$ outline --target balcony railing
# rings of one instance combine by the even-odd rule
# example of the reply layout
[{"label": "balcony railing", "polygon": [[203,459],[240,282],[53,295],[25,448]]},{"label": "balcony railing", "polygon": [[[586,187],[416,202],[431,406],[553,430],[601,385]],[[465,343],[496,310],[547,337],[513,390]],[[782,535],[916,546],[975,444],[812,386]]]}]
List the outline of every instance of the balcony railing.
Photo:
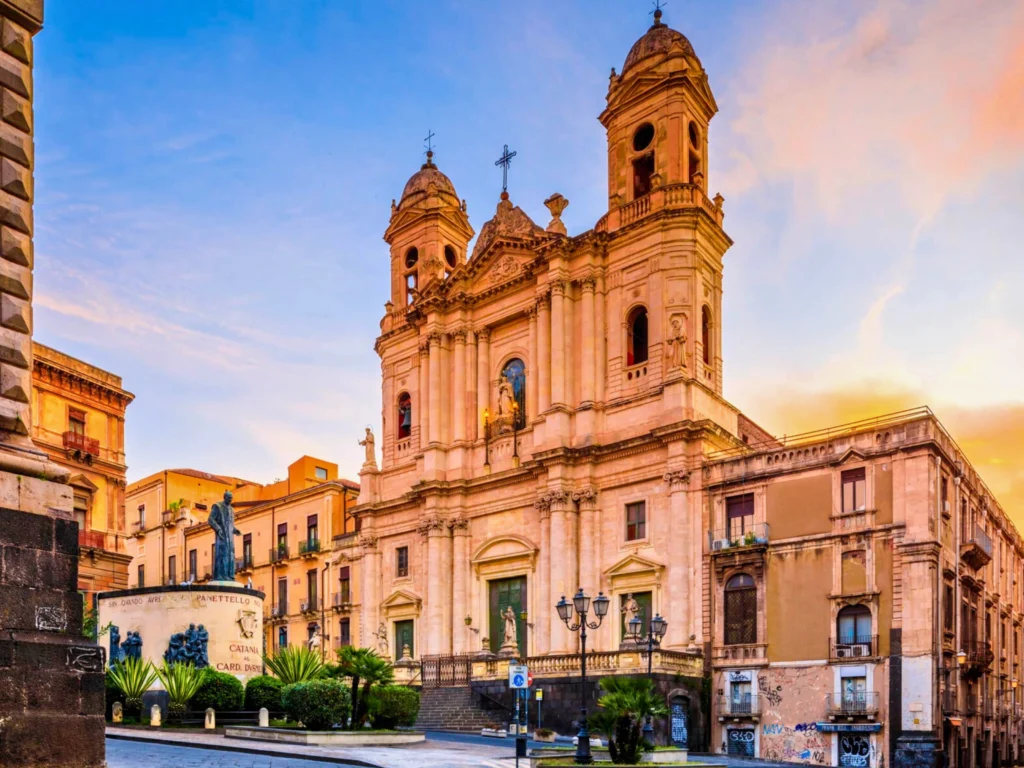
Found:
[{"label": "balcony railing", "polygon": [[842,660],[861,657],[872,657],[878,655],[878,636],[868,636],[841,637],[831,641],[830,659],[835,660]]},{"label": "balcony railing", "polygon": [[964,561],[973,568],[977,569],[985,566],[992,560],[993,548],[992,538],[976,523],[973,527],[967,526],[967,530],[964,530],[961,545],[961,556]]},{"label": "balcony railing", "polygon": [[315,595],[310,599],[305,600],[300,603],[300,609],[302,613],[307,613],[318,612],[320,609],[320,602]]},{"label": "balcony railing", "polygon": [[287,606],[283,603],[278,603],[280,604],[271,606],[271,619],[278,619],[283,618],[287,616]]},{"label": "balcony railing", "polygon": [[976,675],[990,668],[994,660],[994,655],[991,649],[990,643],[983,641],[969,641],[964,644],[964,651],[967,657],[965,666],[968,674]]},{"label": "balcony railing", "polygon": [[758,717],[761,712],[760,700],[758,694],[746,694],[739,697],[721,696],[718,700],[718,714],[720,718],[727,717],[737,718],[750,717]]},{"label": "balcony railing", "polygon": [[869,691],[848,691],[839,693],[829,693],[826,698],[826,709],[829,717],[844,716],[872,716],[877,714],[879,706],[879,693]]},{"label": "balcony railing", "polygon": [[956,714],[959,710],[958,698],[956,694],[956,689],[950,686],[946,686],[942,691],[941,698],[942,708],[943,714]]},{"label": "balcony railing", "polygon": [[146,528],[144,520],[140,520],[132,523],[133,534],[134,533],[140,537],[145,535]]},{"label": "balcony railing", "polygon": [[62,436],[63,440],[63,446],[66,451],[78,452],[89,457],[98,456],[100,452],[98,439],[88,437],[80,433],[69,431],[65,431]]},{"label": "balcony railing", "polygon": [[105,534],[101,531],[92,531],[80,529],[78,534],[79,546],[82,548],[103,549],[105,545]]},{"label": "balcony railing", "polygon": [[269,563],[275,563],[289,559],[289,549],[287,545],[279,545],[276,547],[271,549],[269,553]]},{"label": "balcony railing", "polygon": [[747,526],[744,530],[738,530],[738,525],[730,528],[716,530],[708,533],[708,543],[709,549],[712,553],[744,547],[758,546],[767,544],[769,539],[769,525],[765,523],[758,523]]},{"label": "balcony railing", "polygon": [[161,513],[161,524],[166,527],[173,526],[174,522],[174,513],[168,510]]},{"label": "balcony railing", "polygon": [[318,539],[308,539],[299,542],[298,554],[304,557],[314,555],[320,551],[320,543]]},{"label": "balcony railing", "polygon": [[339,609],[343,607],[351,604],[351,595],[350,590],[342,590],[333,594],[333,605],[335,609]]},{"label": "balcony railing", "polygon": [[253,569],[254,565],[252,555],[243,555],[243,558],[236,559],[235,564],[235,568],[236,572],[245,572]]},{"label": "balcony railing", "polygon": [[170,576],[165,579],[165,586],[175,586],[179,583],[176,576]]}]

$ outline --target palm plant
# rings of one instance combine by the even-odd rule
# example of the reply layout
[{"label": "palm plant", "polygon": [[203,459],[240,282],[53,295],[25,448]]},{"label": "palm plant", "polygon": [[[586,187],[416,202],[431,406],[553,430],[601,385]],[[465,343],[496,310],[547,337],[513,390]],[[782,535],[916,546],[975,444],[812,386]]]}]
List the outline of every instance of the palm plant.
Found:
[{"label": "palm plant", "polygon": [[646,717],[665,717],[669,712],[662,698],[657,692],[652,681],[646,678],[610,676],[602,679],[599,684],[603,694],[598,703],[600,709],[590,721],[592,729],[608,737],[610,757],[614,763],[630,765],[640,764],[644,751],[654,747],[644,741],[642,728]]},{"label": "palm plant", "polygon": [[267,668],[285,685],[318,679],[324,676],[325,666],[319,652],[315,652],[304,646],[289,646],[278,650],[272,657],[264,656],[264,662]]},{"label": "palm plant", "polygon": [[338,650],[339,663],[337,669],[339,674],[352,679],[351,693],[352,707],[351,729],[361,728],[368,716],[369,695],[373,685],[385,685],[391,683],[394,678],[393,668],[390,661],[380,656],[373,649],[346,647]]},{"label": "palm plant", "polygon": [[121,693],[125,697],[124,706],[128,713],[137,716],[142,712],[142,696],[150,688],[157,678],[157,673],[150,661],[139,658],[129,657],[116,663],[107,673],[111,682]]},{"label": "palm plant", "polygon": [[155,672],[167,692],[169,697],[168,714],[170,719],[179,719],[187,713],[189,703],[207,678],[208,668],[197,668],[191,663],[184,663],[180,662],[169,665],[165,662]]}]

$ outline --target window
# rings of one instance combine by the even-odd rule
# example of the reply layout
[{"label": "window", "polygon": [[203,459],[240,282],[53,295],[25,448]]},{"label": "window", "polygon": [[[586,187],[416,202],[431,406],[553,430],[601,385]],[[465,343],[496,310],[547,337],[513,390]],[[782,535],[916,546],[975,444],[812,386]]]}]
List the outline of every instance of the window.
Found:
[{"label": "window", "polygon": [[344,566],[339,569],[339,600],[340,604],[347,604],[351,603],[351,585],[350,566]]},{"label": "window", "polygon": [[757,607],[756,586],[753,578],[747,574],[737,574],[729,579],[725,587],[724,612],[725,616],[724,629],[724,641],[725,645],[752,644],[757,642]]},{"label": "window", "polygon": [[841,473],[842,495],[842,513],[849,513],[866,509],[866,472],[864,467],[846,470]]},{"label": "window", "polygon": [[188,575],[188,579],[191,583],[197,580],[198,560],[198,553],[197,549],[191,549],[188,554],[188,567],[189,571]]},{"label": "window", "polygon": [[73,496],[73,510],[74,518],[78,525],[80,532],[86,530],[90,497],[92,495],[87,492],[75,489]]},{"label": "window", "polygon": [[176,556],[172,555],[168,557],[168,584],[176,584]]},{"label": "window", "polygon": [[941,482],[941,511],[948,514],[950,509],[949,504],[948,486],[949,484],[947,477],[943,476]]},{"label": "window", "polygon": [[339,631],[339,642],[340,646],[351,646],[350,618],[343,618],[340,620]]},{"label": "window", "polygon": [[281,649],[287,648],[288,644],[288,634],[286,626],[281,626],[278,630],[278,648]]},{"label": "window", "polygon": [[83,436],[86,434],[86,416],[85,412],[74,408],[69,408],[68,415],[68,430],[73,434]]},{"label": "window", "polygon": [[726,520],[727,538],[731,541],[744,538],[747,533],[753,531],[754,521],[754,495],[750,493],[726,498]]},{"label": "window", "polygon": [[633,150],[639,152],[647,149],[653,140],[655,133],[653,125],[649,123],[644,123],[635,131],[633,139]]},{"label": "window", "polygon": [[705,365],[710,365],[712,360],[711,339],[711,321],[710,310],[707,306],[703,306],[701,314],[701,336],[703,361]]},{"label": "window", "polygon": [[139,565],[138,570],[137,587],[141,588],[145,587],[145,570],[144,565]]},{"label": "window", "polygon": [[632,164],[633,168],[633,200],[638,199],[646,195],[651,191],[652,185],[651,177],[654,175],[655,169],[654,153],[650,152],[635,159]]},{"label": "window", "polygon": [[690,122],[688,129],[689,142],[688,159],[688,170],[690,183],[696,183],[695,178],[701,171],[701,155],[702,151],[699,130],[694,122]]},{"label": "window", "polygon": [[319,543],[318,532],[318,516],[314,514],[307,517],[307,547],[312,550],[316,549]]},{"label": "window", "polygon": [[955,628],[955,611],[954,588],[952,584],[944,584],[944,591],[943,611],[944,627],[945,631],[953,632]]},{"label": "window", "polygon": [[211,578],[214,567],[216,560],[216,544],[214,543],[211,547],[211,551],[210,566],[207,573],[206,578]]},{"label": "window", "polygon": [[626,504],[626,540],[629,541],[641,540],[646,538],[646,509],[645,501],[641,501]]},{"label": "window", "polygon": [[145,529],[145,505],[143,504],[138,506],[139,525],[140,529]]},{"label": "window", "polygon": [[277,586],[278,610],[279,615],[286,616],[288,612],[288,583],[287,578],[279,578]]},{"label": "window", "polygon": [[396,578],[404,578],[409,576],[409,568],[408,547],[406,546],[396,548]]},{"label": "window", "polygon": [[315,478],[320,481],[326,481],[328,478],[328,473],[326,469],[322,467],[315,467]]},{"label": "window", "polygon": [[748,680],[739,680],[730,682],[730,691],[729,714],[750,714],[752,711],[752,693],[751,682]]},{"label": "window", "polygon": [[870,609],[865,606],[859,605],[857,606],[847,606],[840,610],[837,617],[837,644],[842,645],[866,645],[872,642],[872,619]]},{"label": "window", "polygon": [[253,567],[252,536],[251,532],[243,535],[243,544],[242,551],[243,565],[247,567]]},{"label": "window", "polygon": [[415,294],[418,284],[417,272],[415,270],[418,260],[418,250],[414,247],[410,247],[406,253],[404,261],[406,270],[413,270],[407,272],[405,276],[406,286],[406,296],[407,304],[410,305],[415,301]]},{"label": "window", "polygon": [[309,611],[318,609],[318,601],[317,578],[318,570],[312,569],[307,572],[307,598]]},{"label": "window", "polygon": [[397,420],[398,428],[398,432],[397,436],[399,440],[407,438],[411,435],[412,417],[412,407],[410,393],[403,393],[399,396],[398,403],[398,416]]},{"label": "window", "polygon": [[411,269],[417,265],[418,261],[418,250],[416,247],[412,247],[407,250],[405,257],[405,269]]},{"label": "window", "polygon": [[648,314],[645,307],[637,307],[630,313],[627,323],[627,367],[648,361]]},{"label": "window", "polygon": [[516,358],[509,361],[502,370],[502,376],[507,379],[512,388],[515,413],[515,427],[522,430],[526,424],[526,393],[525,366],[522,360]]},{"label": "window", "polygon": [[457,256],[453,247],[449,245],[444,245],[444,255],[447,268],[446,272],[450,274],[451,271],[455,269],[457,262]]},{"label": "window", "polygon": [[282,558],[287,557],[287,546],[288,548],[287,538],[288,528],[287,523],[282,523],[278,525],[277,534],[277,554],[279,559]]}]

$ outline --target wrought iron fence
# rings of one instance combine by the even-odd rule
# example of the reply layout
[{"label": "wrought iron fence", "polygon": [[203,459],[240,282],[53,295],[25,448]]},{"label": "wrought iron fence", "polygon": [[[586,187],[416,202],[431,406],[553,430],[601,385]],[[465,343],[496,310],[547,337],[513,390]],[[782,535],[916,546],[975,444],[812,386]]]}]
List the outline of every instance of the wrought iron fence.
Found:
[{"label": "wrought iron fence", "polygon": [[470,656],[426,656],[421,659],[422,681],[424,688],[454,687],[469,686],[472,678],[472,664]]}]

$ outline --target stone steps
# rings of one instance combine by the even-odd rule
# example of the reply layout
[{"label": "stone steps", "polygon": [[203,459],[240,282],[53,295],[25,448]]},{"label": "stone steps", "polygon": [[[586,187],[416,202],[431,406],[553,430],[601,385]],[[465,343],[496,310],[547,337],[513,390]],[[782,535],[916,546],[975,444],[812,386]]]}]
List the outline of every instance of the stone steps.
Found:
[{"label": "stone steps", "polygon": [[496,724],[504,726],[505,714],[500,711],[485,711],[477,706],[470,688],[424,688],[421,694],[421,703],[416,725],[418,729],[464,732],[478,732],[483,728]]}]

